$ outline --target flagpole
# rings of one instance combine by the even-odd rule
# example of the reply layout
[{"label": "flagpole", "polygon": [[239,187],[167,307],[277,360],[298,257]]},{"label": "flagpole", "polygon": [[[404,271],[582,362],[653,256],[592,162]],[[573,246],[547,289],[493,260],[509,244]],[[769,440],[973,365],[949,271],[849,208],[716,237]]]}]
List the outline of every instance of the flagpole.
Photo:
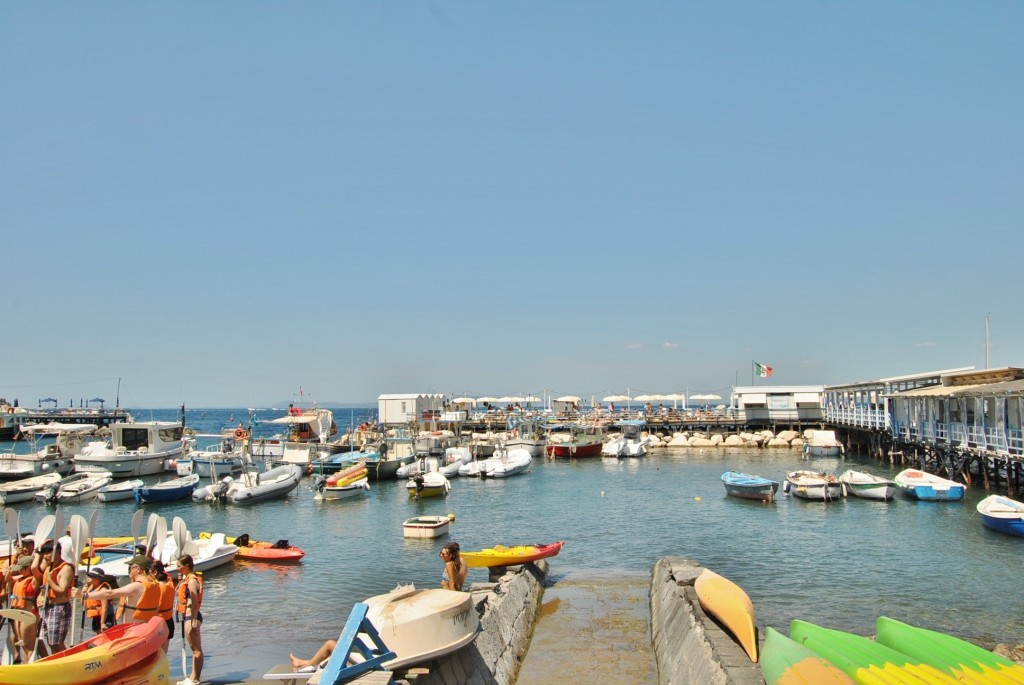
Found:
[{"label": "flagpole", "polygon": [[753,387],[754,383],[754,376],[755,378],[754,371],[755,367],[755,363],[752,359],[751,366],[751,384]]}]

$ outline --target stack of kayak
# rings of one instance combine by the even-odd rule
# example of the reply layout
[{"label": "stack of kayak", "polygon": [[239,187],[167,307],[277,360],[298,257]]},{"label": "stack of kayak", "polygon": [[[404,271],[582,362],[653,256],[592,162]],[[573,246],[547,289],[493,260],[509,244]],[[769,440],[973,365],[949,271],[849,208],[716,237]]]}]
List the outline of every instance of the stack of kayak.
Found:
[{"label": "stack of kayak", "polygon": [[325,479],[321,475],[315,479],[314,486],[317,491],[316,500],[336,500],[366,494],[369,490],[367,468],[365,462],[360,462],[350,467],[338,472]]},{"label": "stack of kayak", "polygon": [[166,623],[163,618],[155,617],[142,624],[121,624],[73,647],[30,663],[0,666],[0,683],[7,685],[90,685],[109,682],[142,683],[166,683],[169,678],[168,660],[162,648],[168,634]]},{"label": "stack of kayak", "polygon": [[824,683],[930,683],[947,684],[972,683],[978,685],[989,683],[1024,684],[1024,667],[977,646],[949,635],[917,627],[881,616],[876,622],[876,636],[874,640],[837,630],[825,628],[805,621],[793,620],[789,638],[770,628],[766,629],[761,661],[763,674],[768,685],[791,682]]}]

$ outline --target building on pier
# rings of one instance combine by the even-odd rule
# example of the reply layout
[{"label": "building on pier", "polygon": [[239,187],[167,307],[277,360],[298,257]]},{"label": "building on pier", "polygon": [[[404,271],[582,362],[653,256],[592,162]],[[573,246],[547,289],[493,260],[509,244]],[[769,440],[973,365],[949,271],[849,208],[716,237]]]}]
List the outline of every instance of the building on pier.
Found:
[{"label": "building on pier", "polygon": [[768,427],[782,424],[796,426],[811,424],[820,424],[824,421],[823,406],[824,385],[813,385],[811,386],[737,386],[733,388],[731,396],[731,405],[736,413],[736,421],[747,427]]}]

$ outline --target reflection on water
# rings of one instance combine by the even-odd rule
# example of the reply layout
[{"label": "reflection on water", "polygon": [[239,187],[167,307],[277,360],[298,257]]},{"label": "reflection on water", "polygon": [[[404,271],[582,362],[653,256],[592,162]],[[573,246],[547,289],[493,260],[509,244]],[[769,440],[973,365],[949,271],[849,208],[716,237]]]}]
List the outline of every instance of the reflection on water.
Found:
[{"label": "reflection on water", "polygon": [[[448,498],[410,501],[403,482],[373,483],[368,498],[316,503],[305,479],[289,499],[246,507],[209,506],[183,502],[145,508],[167,517],[182,516],[192,530],[212,530],[264,540],[287,539],[308,553],[302,563],[276,566],[244,561],[207,574],[204,644],[210,655],[205,675],[218,682],[258,677],[293,651],[312,653],[324,639],[338,635],[353,603],[411,581],[422,587],[438,587],[443,567],[436,554],[447,541],[458,540],[464,549],[567,540],[561,555],[550,560],[554,582],[605,581],[626,575],[645,579],[658,557],[688,556],[742,585],[754,601],[759,625],[785,629],[794,617],[869,635],[879,614],[985,641],[1024,643],[1024,603],[1018,590],[1022,540],[984,530],[973,507],[985,492],[972,487],[964,504],[923,503],[899,499],[887,504],[851,498],[827,504],[781,496],[772,505],[726,497],[720,478],[724,471],[735,470],[782,480],[787,471],[809,467],[836,473],[851,467],[892,475],[886,465],[854,459],[817,458],[807,462],[799,450],[661,449],[641,459],[537,460],[528,474],[505,479],[455,479]],[[135,507],[133,501],[68,507],[64,514],[99,512],[98,535],[127,534]],[[456,514],[448,536],[430,540],[404,539],[401,521],[414,515]],[[22,529],[31,530],[48,510],[40,504],[19,505]],[[487,569],[470,569],[469,582],[486,582]],[[172,659],[172,679],[180,673],[179,659]],[[214,432],[220,425],[195,427]]]}]

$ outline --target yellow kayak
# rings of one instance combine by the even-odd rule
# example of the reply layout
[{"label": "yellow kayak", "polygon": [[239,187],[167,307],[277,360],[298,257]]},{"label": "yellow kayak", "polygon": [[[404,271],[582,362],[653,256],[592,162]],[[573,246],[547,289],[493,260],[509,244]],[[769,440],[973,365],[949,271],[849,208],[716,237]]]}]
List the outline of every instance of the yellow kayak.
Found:
[{"label": "yellow kayak", "polygon": [[168,685],[170,676],[168,659],[163,650],[158,650],[155,654],[135,666],[120,673],[105,681],[102,685]]},{"label": "yellow kayak", "polygon": [[753,662],[758,662],[757,635],[752,602],[744,590],[731,581],[705,568],[695,582],[694,587],[703,610],[717,619],[733,634]]},{"label": "yellow kayak", "polygon": [[462,551],[459,556],[466,561],[468,567],[472,568],[517,565],[557,555],[565,544],[564,540],[555,543],[536,545],[527,545],[508,547],[498,545],[494,547],[472,552]]},{"label": "yellow kayak", "polygon": [[[161,652],[168,633],[165,621],[157,616],[144,624],[120,624],[78,645],[31,663],[0,666],[0,683],[10,685],[90,685],[115,681],[116,677],[149,661],[154,654]],[[136,680],[137,684],[146,680]]]}]

